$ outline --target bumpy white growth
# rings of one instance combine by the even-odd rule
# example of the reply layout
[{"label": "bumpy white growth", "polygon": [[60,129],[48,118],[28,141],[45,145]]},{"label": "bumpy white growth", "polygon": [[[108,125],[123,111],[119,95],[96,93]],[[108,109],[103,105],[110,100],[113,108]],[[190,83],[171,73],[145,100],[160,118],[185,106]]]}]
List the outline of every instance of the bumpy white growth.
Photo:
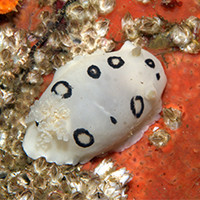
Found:
[{"label": "bumpy white growth", "polygon": [[65,102],[61,97],[54,94],[48,95],[50,94],[45,94],[45,98],[46,100],[45,104],[40,101],[36,100],[34,105],[31,107],[31,111],[27,119],[26,118],[27,123],[34,121],[39,124],[37,130],[41,133],[41,137],[38,137],[38,142],[37,147],[47,149],[46,145],[52,141],[53,137],[55,137],[59,140],[62,140],[66,142],[68,141],[68,135],[69,135],[66,124],[66,120],[70,117],[70,110],[65,106]]},{"label": "bumpy white growth", "polygon": [[159,61],[151,54],[144,50],[135,52],[136,47],[127,41],[120,50],[115,52],[107,53],[100,50],[91,55],[79,56],[59,69],[56,73],[52,82],[40,99],[31,107],[31,111],[27,120],[28,124],[27,132],[24,139],[23,146],[24,150],[31,158],[35,159],[42,156],[46,157],[47,161],[59,164],[74,164],[87,162],[95,156],[113,150],[121,151],[130,146],[139,140],[150,125],[159,118],[159,113],[161,109],[161,96],[166,83],[166,77]]},{"label": "bumpy white growth", "polygon": [[123,200],[127,199],[128,195],[126,194],[127,188],[127,183],[131,181],[133,175],[125,168],[117,169],[116,171],[116,168],[111,160],[106,160],[104,159],[94,170],[94,172],[87,175],[91,178],[89,178],[81,175],[75,178],[69,174],[66,178],[66,182],[69,187],[73,196],[73,194],[81,193],[83,196],[79,198],[81,199],[88,200],[95,200],[99,199],[104,200]]},{"label": "bumpy white growth", "polygon": [[132,179],[132,175],[125,169],[127,168],[121,168],[117,170],[115,169],[114,164],[111,160],[104,160],[95,168],[94,173],[98,175],[102,181],[102,183],[98,186],[104,193],[109,199],[125,199],[127,198],[127,194],[125,194],[126,190],[126,184]]}]

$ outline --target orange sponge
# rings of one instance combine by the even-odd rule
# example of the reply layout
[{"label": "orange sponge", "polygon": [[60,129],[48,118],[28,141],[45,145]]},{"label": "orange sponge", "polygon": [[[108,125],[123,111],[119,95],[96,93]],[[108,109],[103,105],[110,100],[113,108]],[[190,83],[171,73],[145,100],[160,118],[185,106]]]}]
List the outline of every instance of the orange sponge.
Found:
[{"label": "orange sponge", "polygon": [[18,4],[18,0],[0,0],[0,14],[5,14],[15,10],[16,5]]}]

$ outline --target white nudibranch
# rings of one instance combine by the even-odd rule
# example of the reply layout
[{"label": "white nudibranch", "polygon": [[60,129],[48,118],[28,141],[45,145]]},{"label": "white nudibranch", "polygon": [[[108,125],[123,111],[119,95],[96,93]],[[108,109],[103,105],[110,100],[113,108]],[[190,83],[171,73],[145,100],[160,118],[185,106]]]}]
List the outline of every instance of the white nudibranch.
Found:
[{"label": "white nudibranch", "polygon": [[161,100],[162,93],[166,84],[166,77],[161,64],[158,59],[148,52],[142,49],[134,53],[136,48],[132,43],[127,41],[119,51],[106,53],[100,50],[90,55],[78,56],[64,66],[57,70],[51,83],[39,100],[36,100],[27,119],[28,126],[23,143],[23,148],[27,155],[34,159],[41,157],[45,157],[48,162],[54,162],[58,164],[71,164],[84,163],[96,156],[109,151],[121,151],[135,143],[139,140],[150,125],[159,119],[159,113],[162,107]]}]

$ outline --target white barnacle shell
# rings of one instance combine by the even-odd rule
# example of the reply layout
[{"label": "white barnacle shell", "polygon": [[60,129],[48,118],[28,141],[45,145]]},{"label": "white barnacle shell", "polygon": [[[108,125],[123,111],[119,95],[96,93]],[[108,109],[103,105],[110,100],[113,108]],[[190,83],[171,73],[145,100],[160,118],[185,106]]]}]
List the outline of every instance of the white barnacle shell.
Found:
[{"label": "white barnacle shell", "polygon": [[77,57],[73,60],[57,70],[55,74],[52,82],[38,101],[31,107],[31,111],[27,120],[28,126],[26,134],[23,143],[23,147],[28,156],[34,159],[41,157],[45,157],[47,161],[59,164],[71,164],[84,163],[98,155],[110,151],[121,151],[135,143],[142,137],[144,132],[153,122],[159,118],[159,113],[161,110],[161,96],[166,83],[166,77],[161,64],[158,59],[148,52],[142,49],[134,53],[137,49],[132,43],[127,41],[119,51],[107,53],[99,50],[92,54]]}]

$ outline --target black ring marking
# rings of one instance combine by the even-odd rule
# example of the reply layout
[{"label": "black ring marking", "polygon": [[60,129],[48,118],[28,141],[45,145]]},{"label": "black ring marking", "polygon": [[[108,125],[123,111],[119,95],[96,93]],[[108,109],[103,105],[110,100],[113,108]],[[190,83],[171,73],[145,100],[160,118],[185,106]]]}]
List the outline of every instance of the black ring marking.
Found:
[{"label": "black ring marking", "polygon": [[56,91],[56,87],[61,84],[67,88],[67,92],[61,95],[63,96],[61,97],[65,98],[69,98],[72,94],[72,88],[69,84],[68,82],[64,81],[59,81],[55,83],[51,90],[51,92],[55,92],[56,95],[60,95],[62,94],[60,94]]},{"label": "black ring marking", "polygon": [[[144,102],[142,97],[140,96],[136,96],[134,100],[134,96],[131,100],[130,105],[131,110],[133,114],[136,118],[140,118],[140,117],[142,114],[144,110]],[[135,101],[138,101],[139,100],[141,104],[141,108],[139,112],[136,111],[135,105]]]},{"label": "black ring marking", "polygon": [[[111,58],[110,56],[107,60],[108,64],[112,67],[116,69],[117,69],[124,65],[125,62],[124,61],[121,57],[113,56]],[[116,65],[114,62],[114,60],[117,60],[118,62]]]},{"label": "black ring marking", "polygon": [[[73,136],[76,143],[78,145],[84,148],[91,146],[94,142],[94,138],[92,134],[91,134],[86,130],[82,128],[78,129],[77,128],[74,132]],[[88,136],[90,141],[87,143],[81,142],[79,138],[79,134],[80,135],[83,134],[87,136]]]},{"label": "black ring marking", "polygon": [[153,60],[149,58],[150,59],[146,59],[145,62],[150,68],[155,68],[155,64]]},{"label": "black ring marking", "polygon": [[160,80],[160,74],[158,73],[156,73],[156,76],[157,80]]},{"label": "black ring marking", "polygon": [[116,124],[117,122],[117,121],[114,117],[110,116],[110,119],[113,124]]},{"label": "black ring marking", "polygon": [[95,79],[98,79],[100,77],[101,73],[100,69],[96,66],[95,65],[91,65],[88,69],[87,72],[89,76]]}]

